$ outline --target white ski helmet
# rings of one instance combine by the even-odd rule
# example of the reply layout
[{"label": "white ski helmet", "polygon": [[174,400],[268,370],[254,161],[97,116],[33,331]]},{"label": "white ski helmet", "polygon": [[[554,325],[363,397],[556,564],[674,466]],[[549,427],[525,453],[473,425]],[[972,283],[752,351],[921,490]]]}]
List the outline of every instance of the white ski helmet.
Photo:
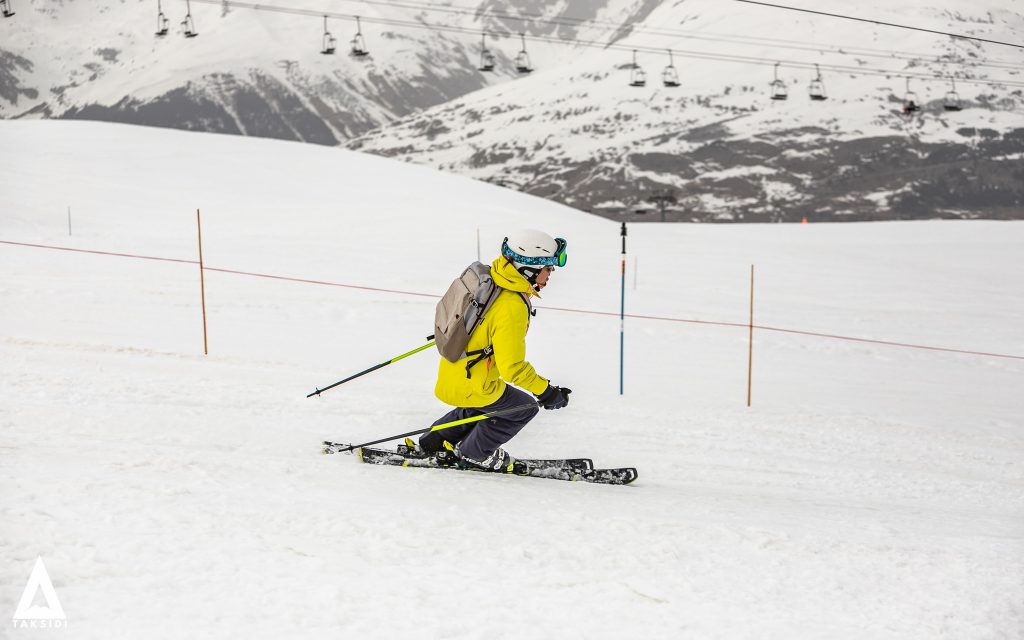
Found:
[{"label": "white ski helmet", "polygon": [[513,233],[504,239],[502,246],[502,255],[509,259],[520,273],[532,284],[536,284],[536,277],[544,267],[564,267],[567,260],[566,250],[567,242],[561,238],[554,238],[543,232],[536,230],[521,230]]}]

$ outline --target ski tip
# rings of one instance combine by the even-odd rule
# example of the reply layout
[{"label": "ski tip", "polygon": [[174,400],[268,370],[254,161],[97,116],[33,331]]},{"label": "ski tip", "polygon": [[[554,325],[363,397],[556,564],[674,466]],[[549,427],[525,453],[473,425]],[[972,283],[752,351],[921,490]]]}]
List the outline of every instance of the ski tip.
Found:
[{"label": "ski tip", "polygon": [[630,484],[637,480],[638,476],[638,472],[636,468],[628,467],[620,468],[621,475],[617,478],[617,482],[614,482],[615,484],[626,485]]},{"label": "ski tip", "polygon": [[602,484],[619,485],[628,485],[635,481],[638,477],[638,472],[636,468],[626,467],[606,469],[597,469],[580,472],[577,476],[572,478],[575,481],[579,481]]}]

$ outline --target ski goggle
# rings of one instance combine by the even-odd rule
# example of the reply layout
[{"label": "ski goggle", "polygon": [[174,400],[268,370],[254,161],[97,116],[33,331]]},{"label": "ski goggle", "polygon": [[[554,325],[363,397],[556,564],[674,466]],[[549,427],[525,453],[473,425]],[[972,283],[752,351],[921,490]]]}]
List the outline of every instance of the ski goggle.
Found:
[{"label": "ski goggle", "polygon": [[568,242],[562,238],[555,238],[556,244],[556,248],[555,253],[551,256],[522,256],[510,248],[508,244],[508,238],[505,238],[502,248],[502,254],[523,265],[537,265],[557,267],[564,267],[567,261],[566,247]]}]

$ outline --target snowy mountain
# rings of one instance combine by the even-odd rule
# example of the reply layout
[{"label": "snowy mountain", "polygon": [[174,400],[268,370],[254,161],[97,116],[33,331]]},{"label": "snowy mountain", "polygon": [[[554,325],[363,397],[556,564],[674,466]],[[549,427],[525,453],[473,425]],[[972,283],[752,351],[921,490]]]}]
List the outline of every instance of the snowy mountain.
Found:
[{"label": "snowy mountain", "polygon": [[[190,3],[196,38],[183,38],[184,0],[167,0],[160,5],[171,26],[167,37],[156,37],[158,9],[156,0],[14,0],[15,17],[0,21],[0,118],[42,117],[92,119],[335,144],[400,118],[515,76],[509,66],[519,47],[518,39],[491,41],[499,68],[494,75],[477,72],[481,28],[502,28],[500,18],[479,19],[474,11],[450,9],[443,13],[353,1],[329,4],[319,0],[264,4],[294,13],[249,9],[216,0],[197,0]],[[565,12],[617,20],[628,19],[634,12],[613,8],[626,0],[611,0],[608,7],[577,0],[558,8],[529,7],[545,15]],[[548,25],[530,31],[549,35],[556,30],[564,37],[591,38],[593,29]],[[370,55],[358,58],[348,55],[357,26],[348,17],[361,14],[361,32]],[[332,14],[325,27],[336,41],[336,54],[323,56],[325,24],[320,12]],[[439,32],[415,27],[428,18],[466,33]],[[514,9],[495,2],[480,9],[502,13]],[[538,45],[535,51],[543,56],[552,46]],[[398,20],[414,26],[388,26]]]},{"label": "snowy mountain", "polygon": [[[945,221],[834,225],[630,225],[626,276],[625,395],[618,395],[620,260],[619,224],[547,201],[434,170],[324,146],[92,122],[0,121],[0,570],[0,611],[13,613],[39,555],[68,619],[68,639],[543,638],[742,640],[1016,640],[1024,622],[1024,401],[1020,392],[1024,369],[1023,222]],[[518,456],[590,455],[601,465],[636,465],[641,479],[627,487],[364,465],[349,456],[320,456],[321,440],[369,440],[425,426],[446,410],[432,395],[439,356],[431,348],[309,400],[306,393],[421,344],[432,323],[436,298],[469,261],[495,255],[504,232],[539,226],[568,239],[569,263],[553,275],[527,336],[529,358],[540,373],[574,390],[567,409],[543,412],[507,446]],[[755,329],[752,407],[746,407],[749,265],[757,264],[756,320],[761,326],[814,331],[819,335]],[[201,209],[209,356],[204,356],[195,208]],[[821,333],[987,352],[979,355],[832,338]],[[7,627],[3,638],[30,640],[64,633]],[[187,188],[170,188],[169,176],[187,178]]]},{"label": "snowy mountain", "polygon": [[[540,3],[524,0],[489,1],[472,4],[298,0],[260,4],[197,0],[190,5],[198,38],[185,39],[178,24],[187,6],[178,0],[161,4],[173,27],[164,39],[153,36],[157,8],[152,0],[15,0],[16,17],[0,21],[0,116],[97,119],[333,144],[445,169],[615,218],[681,220],[852,220],[947,217],[1024,217],[1024,50],[722,0],[619,0]],[[1024,42],[1023,0],[866,2],[828,0],[807,7],[1007,42]],[[360,59],[346,55],[356,13],[371,54]],[[478,72],[482,30],[496,59],[495,73]],[[336,55],[322,55],[323,12],[331,13],[326,27],[339,41]],[[630,87],[633,48],[648,77],[645,88]],[[767,89],[776,72],[789,91],[788,101],[770,101]],[[660,82],[670,49],[681,86],[668,88]],[[517,75],[513,59],[525,43],[535,72]],[[807,99],[819,65],[827,100]],[[916,93],[922,111],[907,116],[900,110],[908,92]],[[954,76],[960,112],[943,109]]]},{"label": "snowy mountain", "polygon": [[[663,87],[660,76],[668,56],[640,53],[637,60],[649,77],[645,88],[629,87],[632,65],[629,51],[602,51],[517,82],[498,85],[414,115],[352,141],[347,147],[428,165],[493,182],[617,218],[639,211],[657,219],[657,198],[664,198],[669,220],[819,220],[954,217],[1024,217],[1024,50],[975,42],[713,0],[662,4],[634,31],[615,43],[628,48],[673,49],[681,87]],[[1024,7],[1020,2],[958,3],[859,3],[832,1],[812,7],[1004,41],[1024,42]],[[798,60],[806,69],[780,68],[778,77],[788,85],[789,100],[770,100],[771,60]],[[813,101],[807,95],[817,73],[811,63],[848,72],[821,71],[827,100]],[[721,57],[743,55],[745,63],[680,56],[684,49]],[[951,75],[956,77],[959,112],[945,110]],[[920,112],[908,115],[901,110],[907,91],[917,93]],[[903,74],[935,75],[933,80],[906,79]],[[682,29],[665,36],[652,25]],[[869,75],[874,69],[890,71],[889,75]]]}]

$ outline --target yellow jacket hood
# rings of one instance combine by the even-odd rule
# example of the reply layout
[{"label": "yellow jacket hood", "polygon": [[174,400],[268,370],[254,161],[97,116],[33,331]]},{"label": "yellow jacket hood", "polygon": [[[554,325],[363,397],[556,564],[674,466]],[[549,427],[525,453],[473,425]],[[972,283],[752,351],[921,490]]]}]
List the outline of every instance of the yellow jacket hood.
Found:
[{"label": "yellow jacket hood", "polygon": [[533,296],[539,297],[538,293],[529,283],[523,275],[516,270],[515,266],[504,257],[500,256],[492,262],[490,271],[496,285],[504,289]]}]

